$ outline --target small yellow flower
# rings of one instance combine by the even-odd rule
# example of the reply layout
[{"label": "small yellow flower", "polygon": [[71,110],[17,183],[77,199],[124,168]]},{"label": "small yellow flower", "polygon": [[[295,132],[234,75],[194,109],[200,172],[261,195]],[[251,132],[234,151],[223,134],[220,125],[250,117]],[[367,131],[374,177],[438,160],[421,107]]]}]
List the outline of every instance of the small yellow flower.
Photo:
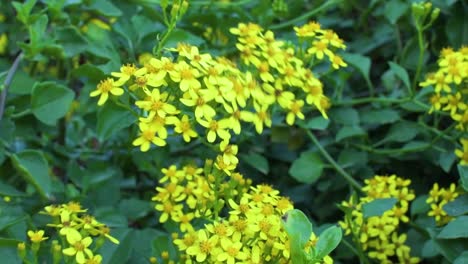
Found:
[{"label": "small yellow flower", "polygon": [[49,238],[48,237],[44,237],[44,231],[42,230],[35,231],[29,230],[27,233],[31,241],[31,242],[36,243],[40,243],[40,242],[45,240]]},{"label": "small yellow flower", "polygon": [[83,238],[82,236],[78,231],[74,230],[74,231],[69,233],[66,237],[68,243],[69,243],[70,247],[62,250],[63,254],[67,255],[68,256],[75,256],[76,260],[77,263],[82,264],[80,263],[85,263],[86,259],[86,257],[91,258],[93,255],[92,251],[88,248],[91,244],[92,242],[92,238],[90,237],[85,237]]},{"label": "small yellow flower", "polygon": [[108,99],[110,93],[116,96],[121,96],[124,92],[124,90],[120,87],[123,83],[119,81],[115,82],[112,78],[108,78],[106,79],[101,81],[97,86],[97,90],[91,92],[90,95],[92,97],[100,96],[98,103],[99,106],[103,105]]},{"label": "small yellow flower", "polygon": [[151,143],[158,146],[164,146],[166,145],[166,141],[160,137],[156,136],[156,129],[148,124],[145,123],[140,121],[139,126],[141,133],[139,137],[134,140],[132,144],[135,146],[140,146],[140,151],[145,152],[149,150]]}]

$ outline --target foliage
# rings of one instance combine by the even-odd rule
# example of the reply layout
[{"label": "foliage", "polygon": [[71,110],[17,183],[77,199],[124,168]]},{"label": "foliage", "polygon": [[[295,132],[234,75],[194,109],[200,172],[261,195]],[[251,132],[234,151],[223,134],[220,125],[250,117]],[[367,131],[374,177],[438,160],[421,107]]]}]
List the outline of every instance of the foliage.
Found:
[{"label": "foliage", "polygon": [[468,181],[468,91],[467,4],[463,1],[306,1],[263,0],[247,1],[162,0],[102,1],[29,0],[25,1],[0,1],[0,200],[0,254],[14,263],[326,263],[338,262],[385,263],[465,263],[467,247]]}]

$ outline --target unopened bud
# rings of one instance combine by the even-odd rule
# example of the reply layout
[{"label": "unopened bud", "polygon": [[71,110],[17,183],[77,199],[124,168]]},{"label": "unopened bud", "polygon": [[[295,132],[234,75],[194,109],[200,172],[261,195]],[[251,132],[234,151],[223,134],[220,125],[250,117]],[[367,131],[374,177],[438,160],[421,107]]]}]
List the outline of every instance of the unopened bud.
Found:
[{"label": "unopened bud", "polygon": [[440,9],[439,8],[435,8],[432,12],[431,15],[430,20],[431,18],[431,22],[435,21],[438,17],[440,13]]},{"label": "unopened bud", "polygon": [[173,4],[172,7],[170,14],[172,18],[173,18],[177,17],[180,7],[180,5],[178,4]]},{"label": "unopened bud", "polygon": [[415,18],[419,18],[425,15],[425,9],[423,5],[417,3],[413,3],[412,6],[412,13]]}]

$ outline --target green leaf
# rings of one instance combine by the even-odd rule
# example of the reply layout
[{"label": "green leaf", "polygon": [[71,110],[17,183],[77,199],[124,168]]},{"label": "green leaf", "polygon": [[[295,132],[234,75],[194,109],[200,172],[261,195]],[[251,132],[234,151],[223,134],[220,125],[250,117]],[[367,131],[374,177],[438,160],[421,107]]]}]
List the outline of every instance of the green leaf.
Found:
[{"label": "green leaf", "polygon": [[464,264],[468,263],[468,251],[465,251],[454,260],[453,264]]},{"label": "green leaf", "polygon": [[463,194],[465,195],[461,195],[454,200],[448,203],[443,206],[443,210],[450,216],[460,216],[466,214],[468,214],[468,194]]},{"label": "green leaf", "polygon": [[391,109],[378,109],[376,110],[372,109],[366,109],[360,113],[361,122],[363,123],[370,124],[386,124],[395,122],[399,120],[400,118],[399,112],[395,110]]},{"label": "green leaf", "polygon": [[126,107],[118,105],[111,101],[109,101],[98,111],[97,118],[97,132],[98,136],[101,141],[108,139],[118,131],[127,127],[135,123],[137,120],[133,112]]},{"label": "green leaf", "polygon": [[23,24],[27,25],[29,22],[30,12],[31,14],[32,9],[36,3],[37,0],[28,0],[23,3],[17,2],[16,1],[12,2],[12,4],[16,11],[18,20],[22,22]]},{"label": "green leaf", "polygon": [[335,122],[346,125],[358,125],[360,121],[359,116],[359,112],[354,109],[354,108],[347,107],[344,107],[340,108],[336,108],[330,111],[329,116],[330,114],[330,119],[334,121]]},{"label": "green leaf", "polygon": [[120,210],[128,219],[133,220],[143,217],[146,215],[153,209],[150,202],[145,200],[140,200],[135,198],[132,198],[128,199],[124,199],[119,202],[119,206]]},{"label": "green leaf", "polygon": [[13,165],[20,173],[27,182],[34,186],[42,198],[47,199],[50,193],[51,189],[51,179],[49,173],[49,168],[48,163],[44,156],[42,152],[34,150],[25,150],[19,153],[11,155]]},{"label": "green leaf", "polygon": [[33,114],[41,121],[46,124],[50,125],[54,125],[58,119],[64,117],[68,111],[74,98],[74,92],[65,86],[58,84],[54,82],[41,82],[43,83],[38,83],[34,86],[31,98],[31,106]]},{"label": "green leaf", "polygon": [[445,32],[447,35],[448,40],[451,46],[456,47],[460,47],[468,42],[468,21],[466,18],[466,8],[455,8],[450,14],[446,23],[445,24]]},{"label": "green leaf", "polygon": [[189,32],[179,29],[175,28],[172,32],[167,39],[167,43],[166,41],[165,47],[169,48],[171,47],[175,47],[180,43],[185,43],[190,44],[195,46],[199,46],[203,44],[204,40],[201,38]]},{"label": "green leaf", "polygon": [[59,27],[55,32],[55,37],[59,44],[63,47],[66,58],[70,58],[85,51],[87,48],[88,43],[84,37],[76,27],[72,26]]},{"label": "green leaf", "polygon": [[418,214],[422,214],[427,212],[430,210],[430,206],[426,201],[428,197],[428,195],[420,195],[422,196],[418,196],[411,204],[410,209],[411,216],[413,216]]},{"label": "green leaf", "polygon": [[264,174],[268,174],[269,170],[269,164],[267,159],[263,156],[257,153],[252,152],[248,154],[242,154],[241,156],[242,160],[251,166],[259,171]]},{"label": "green leaf", "polygon": [[439,156],[439,158],[438,162],[440,166],[444,171],[444,172],[449,173],[451,169],[457,158],[457,157],[454,152],[441,152]]},{"label": "green leaf", "polygon": [[330,120],[329,119],[325,119],[323,116],[319,116],[311,119],[310,120],[304,127],[310,129],[321,130],[325,130],[328,126],[330,122]]},{"label": "green leaf", "polygon": [[89,8],[105,16],[112,17],[117,17],[122,15],[122,11],[114,5],[111,1],[103,0],[96,0],[92,2]]},{"label": "green leaf", "polygon": [[172,241],[169,235],[165,234],[167,235],[160,235],[156,237],[153,241],[152,246],[152,255],[155,256],[161,256],[162,252],[166,251],[167,252],[168,252],[170,256],[174,256],[176,254],[176,250]]},{"label": "green leaf", "polygon": [[17,197],[26,196],[26,194],[22,192],[19,191],[15,188],[10,185],[6,184],[1,181],[0,182],[0,195],[6,196],[10,196]]},{"label": "green leaf", "polygon": [[289,238],[292,262],[294,264],[298,264],[305,263],[306,258],[306,254],[304,250],[304,246],[309,240],[312,233],[312,224],[307,217],[303,212],[297,209],[294,209],[287,212],[282,218],[282,224]]},{"label": "green leaf", "polygon": [[338,157],[338,162],[342,168],[346,168],[359,165],[364,165],[368,162],[368,157],[367,153],[368,152],[358,151],[354,149],[343,149],[340,153]]},{"label": "green leaf", "polygon": [[5,119],[0,120],[0,139],[4,140],[5,142],[9,142],[13,141],[15,134],[14,135],[15,129],[15,125],[13,121],[9,119],[3,118]]},{"label": "green leaf", "polygon": [[15,74],[9,90],[8,92],[14,94],[23,95],[27,95],[31,94],[35,84],[35,80],[28,75],[24,70],[18,69],[18,70]]},{"label": "green leaf", "polygon": [[303,152],[300,157],[293,162],[289,170],[289,174],[299,182],[309,184],[313,183],[318,180],[322,173],[323,169],[323,163],[319,156],[312,152]]},{"label": "green leaf", "polygon": [[468,238],[468,216],[459,216],[454,220],[448,223],[442,230],[438,235],[437,238],[442,239]]},{"label": "green leaf", "polygon": [[23,241],[15,239],[7,238],[0,238],[0,255],[3,259],[8,260],[8,264],[19,264],[23,263],[19,257],[17,247],[17,245]]},{"label": "green leaf", "polygon": [[357,68],[366,80],[370,80],[369,76],[370,72],[371,62],[370,58],[359,54],[344,53],[343,56],[344,60],[354,67]]},{"label": "green leaf", "polygon": [[131,238],[132,230],[128,228],[123,228],[121,229],[112,229],[111,235],[120,241],[118,245],[117,245],[107,240],[106,241],[100,251],[102,255],[102,264],[122,264],[126,263],[130,256],[133,247],[131,242]]},{"label": "green leaf", "polygon": [[411,86],[409,77],[408,73],[405,68],[404,68],[397,64],[393,62],[389,62],[390,67],[391,69],[395,74],[403,83],[408,90]]},{"label": "green leaf", "polygon": [[315,248],[316,253],[315,258],[321,260],[330,253],[337,247],[340,242],[342,238],[342,232],[340,227],[335,226],[331,226],[321,233]]},{"label": "green leaf", "polygon": [[426,230],[430,236],[434,243],[437,249],[449,262],[449,263],[453,263],[456,257],[460,255],[465,249],[466,251],[466,246],[463,245],[467,243],[462,243],[461,239],[438,239],[436,238],[437,234],[436,231],[430,228],[426,228]]},{"label": "green leaf", "polygon": [[459,174],[463,189],[466,191],[468,191],[468,166],[465,165],[465,166],[459,164],[457,167]]},{"label": "green leaf", "polygon": [[358,126],[343,126],[338,132],[335,139],[337,143],[338,142],[347,138],[359,136],[364,136],[367,134],[365,130]]},{"label": "green leaf", "polygon": [[384,10],[384,15],[392,25],[395,25],[399,18],[405,14],[409,7],[409,6],[406,1],[396,0],[392,0],[386,2]]},{"label": "green leaf", "polygon": [[396,204],[398,200],[394,198],[379,198],[367,203],[363,204],[363,214],[364,218],[367,218],[375,216],[381,216],[387,211],[393,208],[395,204]]},{"label": "green leaf", "polygon": [[413,139],[417,136],[420,131],[420,129],[417,124],[410,122],[405,121],[401,121],[393,125],[392,126],[387,134],[383,140],[383,142],[395,141],[396,142],[405,142],[409,141]]}]

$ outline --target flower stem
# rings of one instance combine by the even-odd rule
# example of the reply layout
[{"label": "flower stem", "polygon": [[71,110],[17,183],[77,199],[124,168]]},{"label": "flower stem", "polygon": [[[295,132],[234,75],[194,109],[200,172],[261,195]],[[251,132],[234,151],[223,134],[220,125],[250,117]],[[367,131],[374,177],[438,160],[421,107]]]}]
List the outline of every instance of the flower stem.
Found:
[{"label": "flower stem", "polygon": [[352,186],[356,189],[360,191],[362,187],[360,183],[359,183],[340,166],[330,155],[321,145],[317,138],[315,136],[310,130],[306,129],[306,132],[314,144],[325,158],[342,177]]},{"label": "flower stem", "polygon": [[424,41],[423,34],[423,30],[419,26],[415,29],[417,30],[417,34],[419,51],[418,62],[415,75],[413,81],[412,89],[410,92],[412,93],[409,95],[413,96],[413,94],[417,87],[418,81],[420,77],[423,61],[425,48],[424,47]]}]

